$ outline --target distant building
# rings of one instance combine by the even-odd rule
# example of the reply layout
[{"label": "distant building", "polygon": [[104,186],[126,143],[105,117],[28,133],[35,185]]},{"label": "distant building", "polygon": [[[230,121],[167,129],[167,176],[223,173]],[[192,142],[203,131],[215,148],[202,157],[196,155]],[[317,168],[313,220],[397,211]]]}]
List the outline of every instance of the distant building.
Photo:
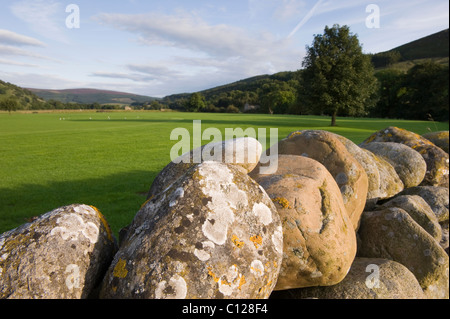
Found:
[{"label": "distant building", "polygon": [[260,107],[260,105],[251,105],[248,103],[247,102],[244,106],[244,112],[254,111],[259,109]]}]

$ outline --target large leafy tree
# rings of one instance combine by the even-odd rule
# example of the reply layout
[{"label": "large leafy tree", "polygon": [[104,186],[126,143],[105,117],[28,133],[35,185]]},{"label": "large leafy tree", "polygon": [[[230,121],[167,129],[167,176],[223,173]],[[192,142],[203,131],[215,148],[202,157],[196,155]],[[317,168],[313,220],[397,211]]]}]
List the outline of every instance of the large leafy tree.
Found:
[{"label": "large leafy tree", "polygon": [[370,57],[362,52],[362,48],[356,35],[351,33],[348,26],[335,25],[331,28],[326,26],[323,35],[314,35],[314,40],[311,46],[307,46],[307,54],[303,62],[302,83],[302,97],[309,107],[317,112],[324,113],[332,116],[331,126],[336,126],[336,117],[340,111],[350,115],[364,115],[366,108],[375,104],[374,96],[377,89],[377,83]]}]

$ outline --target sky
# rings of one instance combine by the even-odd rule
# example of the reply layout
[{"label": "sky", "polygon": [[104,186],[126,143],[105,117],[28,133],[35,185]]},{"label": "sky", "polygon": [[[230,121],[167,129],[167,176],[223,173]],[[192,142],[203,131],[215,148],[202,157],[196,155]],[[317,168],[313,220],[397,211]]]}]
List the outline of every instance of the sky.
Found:
[{"label": "sky", "polygon": [[322,34],[325,26],[348,25],[353,33],[357,35],[365,53],[381,52],[448,28],[449,24],[449,2],[445,0],[260,0],[111,0],[107,1],[97,0],[0,0],[0,79],[23,87],[49,89],[92,88],[119,91],[157,97],[180,93],[191,93],[258,75],[301,69],[307,45],[311,45],[315,34]]}]

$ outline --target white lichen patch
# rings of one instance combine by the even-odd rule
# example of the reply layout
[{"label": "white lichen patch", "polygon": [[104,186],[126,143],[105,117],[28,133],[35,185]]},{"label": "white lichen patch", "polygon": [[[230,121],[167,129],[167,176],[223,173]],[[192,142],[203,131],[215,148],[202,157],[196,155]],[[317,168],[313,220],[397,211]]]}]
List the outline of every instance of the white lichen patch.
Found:
[{"label": "white lichen patch", "polygon": [[159,283],[155,291],[155,295],[156,299],[185,299],[187,294],[187,285],[185,280],[177,274],[170,278],[168,283],[164,280]]},{"label": "white lichen patch", "polygon": [[52,236],[59,235],[65,240],[70,240],[74,241],[78,240],[79,236],[82,235],[86,238],[93,244],[97,243],[99,236],[99,229],[94,223],[90,222],[85,223],[83,219],[78,215],[70,213],[72,214],[63,215],[63,216],[57,219],[58,226],[53,229],[50,234]]},{"label": "white lichen patch", "polygon": [[266,226],[272,223],[272,212],[268,206],[262,203],[258,203],[253,206],[252,213],[257,216],[261,223],[265,225]]},{"label": "white lichen patch", "polygon": [[203,249],[196,249],[194,250],[194,254],[198,259],[202,261],[206,261],[210,259],[211,258],[211,254],[210,254],[215,247],[214,243],[210,241],[206,241],[202,243]]},{"label": "white lichen patch", "polygon": [[226,296],[230,296],[235,290],[239,288],[243,281],[242,280],[243,276],[239,271],[238,267],[235,265],[231,265],[226,273],[227,274],[222,275],[218,281],[219,289],[219,290],[222,294]]},{"label": "white lichen patch", "polygon": [[223,245],[226,241],[229,226],[235,221],[234,210],[239,207],[248,206],[248,201],[247,194],[243,191],[239,189],[233,181],[233,174],[227,166],[221,163],[211,162],[205,162],[199,167],[200,181],[203,193],[209,200],[207,207],[209,211],[206,219],[202,227],[202,231],[207,238],[218,245]]},{"label": "white lichen patch", "polygon": [[257,277],[260,277],[264,275],[264,267],[263,263],[259,260],[253,260],[250,266],[250,272]]},{"label": "white lichen patch", "polygon": [[274,232],[271,237],[273,243],[276,251],[281,254],[282,252],[283,254],[283,233],[282,226],[278,226]]},{"label": "white lichen patch", "polygon": [[96,216],[97,213],[96,212],[93,208],[87,205],[81,205],[73,207],[74,212],[78,213],[79,214],[84,214],[94,216]]}]

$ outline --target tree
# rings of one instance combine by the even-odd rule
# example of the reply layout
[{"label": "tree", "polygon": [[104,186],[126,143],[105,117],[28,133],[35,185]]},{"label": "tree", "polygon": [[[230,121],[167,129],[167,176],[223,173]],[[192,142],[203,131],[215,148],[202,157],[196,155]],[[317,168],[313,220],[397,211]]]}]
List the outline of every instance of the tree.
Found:
[{"label": "tree", "polygon": [[193,93],[189,99],[186,103],[185,108],[188,111],[192,112],[196,112],[201,111],[206,108],[206,103],[205,98],[202,94],[197,92],[198,93]]},{"label": "tree", "polygon": [[401,95],[403,90],[404,76],[405,78],[404,72],[394,69],[385,69],[374,74],[378,80],[379,84],[379,99],[376,107],[372,110],[370,115],[376,117],[382,117],[393,118],[398,117],[399,102],[399,98]]},{"label": "tree", "polygon": [[12,111],[16,111],[19,105],[19,104],[16,98],[10,97],[0,102],[0,109],[2,109],[8,111],[10,114],[11,112]]},{"label": "tree", "polygon": [[429,61],[415,66],[408,71],[405,77],[404,86],[406,89],[400,100],[402,105],[402,109],[407,110],[408,114],[402,114],[404,118],[423,120],[427,120],[430,116],[436,120],[444,121],[448,120],[449,102],[449,93],[448,89],[449,83],[449,76],[448,67],[443,67],[435,62]]},{"label": "tree", "polygon": [[362,53],[362,48],[356,35],[352,34],[348,26],[335,25],[331,28],[326,26],[323,35],[315,35],[312,46],[307,46],[307,54],[302,65],[306,69],[302,72],[303,80],[303,87],[301,93],[303,100],[316,110],[319,108],[321,112],[332,116],[331,126],[335,126],[337,116],[339,111],[344,111],[349,115],[364,115],[366,107],[376,102],[374,98],[377,87],[377,83],[370,57]]}]

